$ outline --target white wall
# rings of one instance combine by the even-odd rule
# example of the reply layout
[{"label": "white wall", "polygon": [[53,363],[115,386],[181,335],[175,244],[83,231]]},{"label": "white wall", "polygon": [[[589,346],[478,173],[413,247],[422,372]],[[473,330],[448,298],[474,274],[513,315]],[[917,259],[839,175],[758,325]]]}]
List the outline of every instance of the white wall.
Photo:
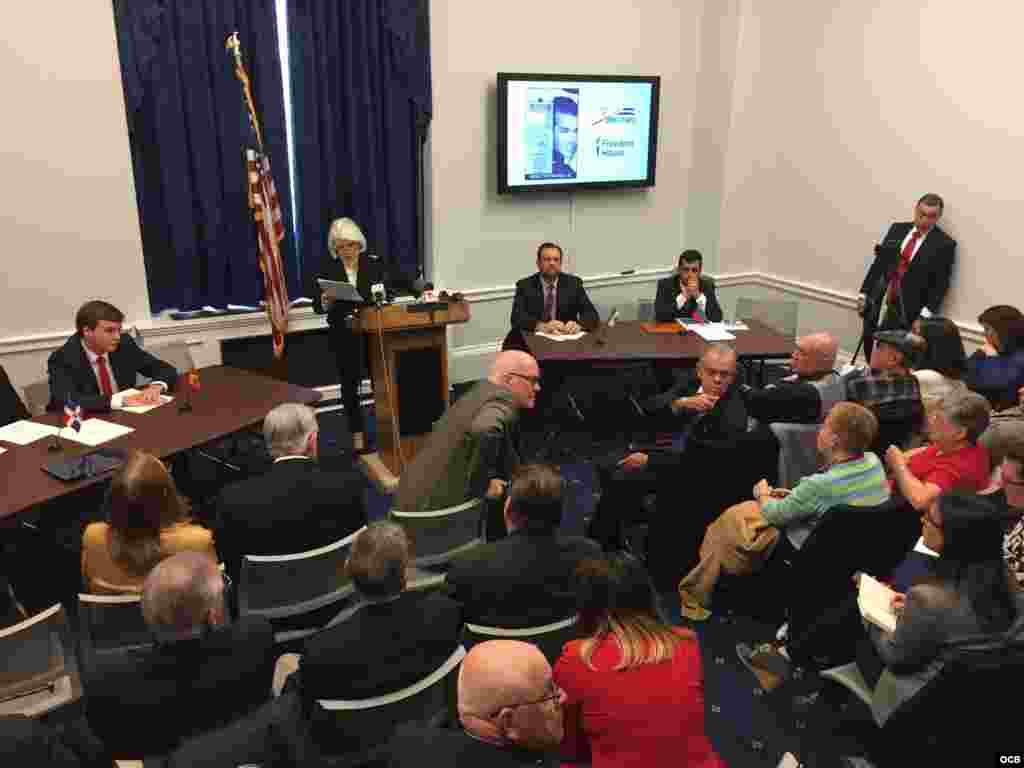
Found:
[{"label": "white wall", "polygon": [[[958,268],[945,306],[946,314],[971,326],[982,309],[994,303],[1022,304],[1024,236],[1016,221],[1023,202],[1018,170],[1024,151],[1024,109],[1019,94],[1019,31],[1024,25],[1024,6],[999,0],[977,0],[971,3],[847,0],[807,3],[742,0],[729,154],[722,199],[720,268],[727,272],[756,270],[851,294],[857,292],[875,243],[891,221],[908,219],[915,200],[926,191],[942,194],[948,203],[942,225],[958,242]],[[856,328],[855,315],[846,312],[846,343]]]}]

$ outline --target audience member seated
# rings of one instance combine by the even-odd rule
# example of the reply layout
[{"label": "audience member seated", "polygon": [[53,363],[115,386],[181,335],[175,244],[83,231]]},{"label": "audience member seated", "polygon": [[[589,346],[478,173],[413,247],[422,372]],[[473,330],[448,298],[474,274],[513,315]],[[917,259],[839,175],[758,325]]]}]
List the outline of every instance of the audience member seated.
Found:
[{"label": "audience member seated", "polygon": [[958,327],[950,319],[933,317],[931,318],[920,318],[914,322],[913,331],[925,340],[924,352],[916,362],[912,373],[919,383],[921,398],[926,409],[954,391],[962,391],[967,387],[963,382],[966,366],[966,355]]},{"label": "audience member seated", "polygon": [[157,644],[146,652],[103,656],[96,664],[94,679],[86,680],[88,723],[113,754],[124,757],[165,754],[185,738],[222,726],[258,707],[270,698],[274,660],[271,624],[262,618],[248,617],[227,625],[224,580],[213,557],[197,553],[179,553],[159,562],[146,579],[142,597],[142,612]]},{"label": "audience member seated", "polygon": [[873,336],[877,342],[872,350],[869,369],[856,370],[844,377],[846,400],[864,405],[874,413],[879,422],[879,433],[871,450],[880,456],[889,445],[906,446],[916,434],[923,430],[923,408],[918,381],[910,372],[924,351],[925,342],[919,335],[900,330],[877,331]]},{"label": "audience member seated", "polygon": [[565,691],[563,757],[568,761],[585,762],[597,768],[625,766],[678,766],[725,767],[705,736],[703,674],[699,644],[693,632],[666,624],[660,617],[655,595],[645,568],[633,555],[618,553],[580,563],[579,612],[581,629],[588,637],[568,643],[555,666],[554,682]]},{"label": "audience member seated", "polygon": [[708,277],[702,275],[703,256],[698,250],[689,249],[683,251],[678,258],[676,274],[658,281],[655,302],[655,318],[657,322],[670,322],[677,319],[681,319],[687,322],[722,322],[723,313],[716,296],[714,282]]},{"label": "audience member seated", "polygon": [[[864,621],[869,642],[862,642],[856,658],[859,670],[873,692],[872,711],[879,726],[941,670],[944,663],[957,651],[976,649],[996,650],[1024,639],[1024,593],[1019,592],[1002,556],[1002,529],[989,504],[976,496],[952,493],[940,496],[921,515],[925,548],[938,554],[928,576],[912,585],[905,594],[897,592],[891,605],[899,620],[892,634]],[[750,660],[752,668],[783,677],[789,674],[789,663],[780,653],[761,653]]]},{"label": "audience member seated", "polygon": [[1014,307],[1005,305],[997,305],[986,310],[977,318],[985,330],[986,344],[967,360],[966,380],[969,387],[987,397],[996,411],[1014,406],[1017,400],[1017,390],[1024,385],[1024,314]]},{"label": "audience member seated", "polygon": [[745,404],[749,415],[763,423],[782,422],[809,423],[819,423],[823,416],[820,389],[836,383],[839,377],[834,368],[838,349],[838,340],[829,333],[816,333],[797,338],[790,362],[791,374],[776,383],[760,389],[744,387],[743,391]]},{"label": "audience member seated", "polygon": [[112,768],[114,764],[112,760],[81,761],[74,751],[64,744],[52,727],[39,720],[31,719],[22,715],[0,716],[0,763],[13,767],[45,766],[47,768],[83,768],[91,765],[99,767]]},{"label": "audience member seated", "polygon": [[747,431],[748,416],[739,388],[733,386],[737,371],[737,357],[734,349],[719,342],[706,346],[692,376],[685,377],[669,390],[644,404],[645,411],[659,429],[658,447],[646,450],[632,450],[622,458],[620,454],[596,464],[602,493],[587,533],[609,552],[619,547],[621,526],[645,519],[641,504],[644,495],[657,491],[660,474],[679,470],[686,444],[691,440],[724,440]]},{"label": "audience member seated", "polygon": [[562,517],[564,481],[555,469],[544,465],[524,465],[515,476],[504,506],[504,520],[509,534],[508,538],[476,548],[454,561],[446,577],[446,590],[462,607],[466,621],[494,627],[513,628],[542,626],[575,615],[575,570],[580,560],[601,553],[598,545],[589,539],[559,535],[558,530]]},{"label": "audience member seated", "polygon": [[529,643],[512,640],[491,640],[474,646],[463,661],[458,674],[458,713],[462,728],[436,728],[421,724],[408,724],[399,728],[377,764],[395,768],[420,768],[426,765],[450,768],[514,768],[518,766],[540,766],[551,768],[559,765],[557,750],[563,739],[563,704],[565,695],[553,680],[550,666],[541,652]]},{"label": "audience member seated", "polygon": [[132,452],[112,480],[106,504],[108,521],[89,524],[82,533],[81,568],[83,583],[91,593],[140,591],[148,573],[161,560],[171,555],[185,551],[203,553],[216,558],[211,531],[190,521],[188,501],[178,493],[173,479],[162,462],[153,455],[141,452]]},{"label": "audience member seated", "polygon": [[533,408],[541,384],[538,363],[530,354],[510,349],[496,356],[488,377],[456,401],[441,418],[419,452],[403,472],[395,496],[395,508],[404,511],[420,511],[447,508],[478,496],[498,500],[503,497],[508,479],[520,464],[520,454],[518,422],[520,411]]},{"label": "audience member seated", "polygon": [[599,317],[579,277],[562,272],[562,248],[555,243],[545,242],[538,247],[536,261],[538,270],[535,274],[517,281],[510,320],[512,328],[524,333],[543,332],[558,334],[573,334],[583,329],[592,330],[599,325]]},{"label": "audience member seated", "polygon": [[1018,583],[1024,585],[1024,427],[1010,440],[1000,470],[994,491],[982,496],[996,507],[997,515],[1008,530],[1004,539],[1004,553],[1010,569]]},{"label": "audience member seated", "polygon": [[[784,556],[800,549],[813,529],[833,506],[875,506],[889,499],[889,488],[881,462],[875,454],[866,451],[875,438],[878,423],[872,413],[862,406],[843,401],[833,407],[818,433],[816,446],[828,469],[802,479],[792,491],[771,488],[765,479],[754,488],[755,499],[730,508],[708,527],[700,551],[700,562],[679,584],[682,615],[695,620],[707,619],[714,588],[722,571],[735,575],[746,575],[758,571],[770,555]],[[787,535],[780,542],[779,531]]]},{"label": "audience member seated", "polygon": [[1018,404],[1012,408],[993,412],[989,427],[979,439],[980,443],[989,449],[992,458],[993,466],[997,466],[1001,460],[1007,441],[1003,436],[1015,434],[1020,428],[1024,427],[1024,385],[1018,391]]},{"label": "audience member seated", "polygon": [[946,397],[938,406],[930,410],[927,422],[930,445],[907,452],[891,445],[884,455],[893,480],[893,490],[899,492],[916,511],[927,510],[940,494],[956,490],[975,494],[989,485],[990,461],[987,449],[976,441],[989,425],[990,407],[984,397],[972,392]]},{"label": "audience member seated", "polygon": [[[68,402],[77,403],[86,412],[105,412],[126,406],[159,404],[161,393],[174,388],[177,378],[177,369],[140,348],[129,334],[122,334],[123,312],[105,301],[89,301],[78,310],[75,320],[76,331],[63,346],[52,353],[48,360],[48,367],[51,399],[48,408],[52,410],[61,409]],[[153,381],[133,395],[124,395],[121,391],[136,388],[136,378],[139,373]]]},{"label": "audience member seated", "polygon": [[[404,530],[398,524],[380,521],[371,524],[355,538],[345,568],[363,604],[352,616],[307,638],[302,657],[286,656],[277,664],[291,666],[298,662],[298,672],[290,681],[309,708],[316,699],[362,699],[376,697],[411,686],[439,668],[459,646],[462,620],[458,605],[442,594],[406,592],[406,571],[411,559],[410,543]],[[332,733],[323,737],[321,747],[328,752],[354,751],[386,740],[395,723],[381,723],[381,730],[370,733],[341,733],[332,719]]]},{"label": "audience member seated", "polygon": [[0,426],[30,418],[29,412],[17,391],[13,387],[4,368],[0,365]]},{"label": "audience member seated", "polygon": [[281,555],[301,552],[330,544],[346,537],[366,524],[366,513],[362,496],[365,481],[356,471],[323,471],[317,463],[319,434],[315,413],[308,406],[287,402],[274,408],[264,419],[263,433],[267,448],[275,463],[267,474],[240,482],[223,489],[217,506],[216,547],[232,579],[237,581],[243,555]]}]

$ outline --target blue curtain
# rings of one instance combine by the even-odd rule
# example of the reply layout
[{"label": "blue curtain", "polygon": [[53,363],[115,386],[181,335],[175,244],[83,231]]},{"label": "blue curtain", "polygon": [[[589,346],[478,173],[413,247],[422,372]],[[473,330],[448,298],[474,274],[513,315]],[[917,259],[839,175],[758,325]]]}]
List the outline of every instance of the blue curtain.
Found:
[{"label": "blue curtain", "polygon": [[247,175],[243,151],[250,135],[231,56],[223,47],[228,34],[238,31],[286,225],[282,254],[291,298],[302,294],[302,280],[294,254],[283,93],[274,0],[115,0],[114,5],[149,295],[154,312],[169,308],[194,309],[204,305],[255,304],[262,298],[262,281],[258,266],[255,230],[247,199]]},{"label": "blue curtain", "polygon": [[421,261],[421,153],[431,113],[431,86],[427,0],[347,0],[338,3],[319,0],[289,0],[288,16],[296,151],[296,192],[299,205],[298,237],[306,274],[314,274],[327,256],[326,231],[332,219],[347,215],[358,221],[368,241],[368,251],[378,255],[394,277],[415,278]]}]

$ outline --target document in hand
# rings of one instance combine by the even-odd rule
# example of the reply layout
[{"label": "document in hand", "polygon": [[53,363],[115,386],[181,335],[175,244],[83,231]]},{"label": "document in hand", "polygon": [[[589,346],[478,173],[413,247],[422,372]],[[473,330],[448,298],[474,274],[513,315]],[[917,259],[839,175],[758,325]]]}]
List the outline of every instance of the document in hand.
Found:
[{"label": "document in hand", "polygon": [[[127,406],[122,406],[122,410],[137,414],[142,414],[169,402],[173,401],[174,397],[166,395],[161,395],[159,403],[147,405]],[[138,389],[123,390],[120,394],[126,397],[139,393]]]},{"label": "document in hand", "polygon": [[340,281],[332,281],[324,279],[318,279],[317,281],[321,291],[336,300],[363,304],[366,303],[355,287],[351,283]]},{"label": "document in hand", "polygon": [[857,602],[862,618],[888,632],[896,631],[897,617],[891,606],[892,599],[895,593],[892,589],[867,574],[861,574]]}]

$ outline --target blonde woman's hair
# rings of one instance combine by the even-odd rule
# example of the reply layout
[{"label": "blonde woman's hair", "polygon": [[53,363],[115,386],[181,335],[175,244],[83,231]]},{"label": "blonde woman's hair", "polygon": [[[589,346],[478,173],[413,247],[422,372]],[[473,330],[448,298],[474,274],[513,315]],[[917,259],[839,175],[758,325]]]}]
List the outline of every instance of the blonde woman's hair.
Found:
[{"label": "blonde woman's hair", "polygon": [[136,451],[129,454],[125,464],[112,480],[108,503],[109,536],[108,545],[112,559],[133,574],[144,575],[161,559],[160,532],[188,519],[188,502],[179,494],[172,478],[162,462],[152,454]]},{"label": "blonde woman's hair", "polygon": [[660,617],[655,595],[646,570],[639,560],[626,553],[618,553],[582,561],[577,569],[577,583],[579,627],[589,637],[580,644],[580,656],[589,669],[594,669],[593,654],[607,637],[615,637],[622,655],[614,670],[631,669],[646,664],[655,664],[671,660],[678,645],[693,638],[692,633],[671,626]]}]

